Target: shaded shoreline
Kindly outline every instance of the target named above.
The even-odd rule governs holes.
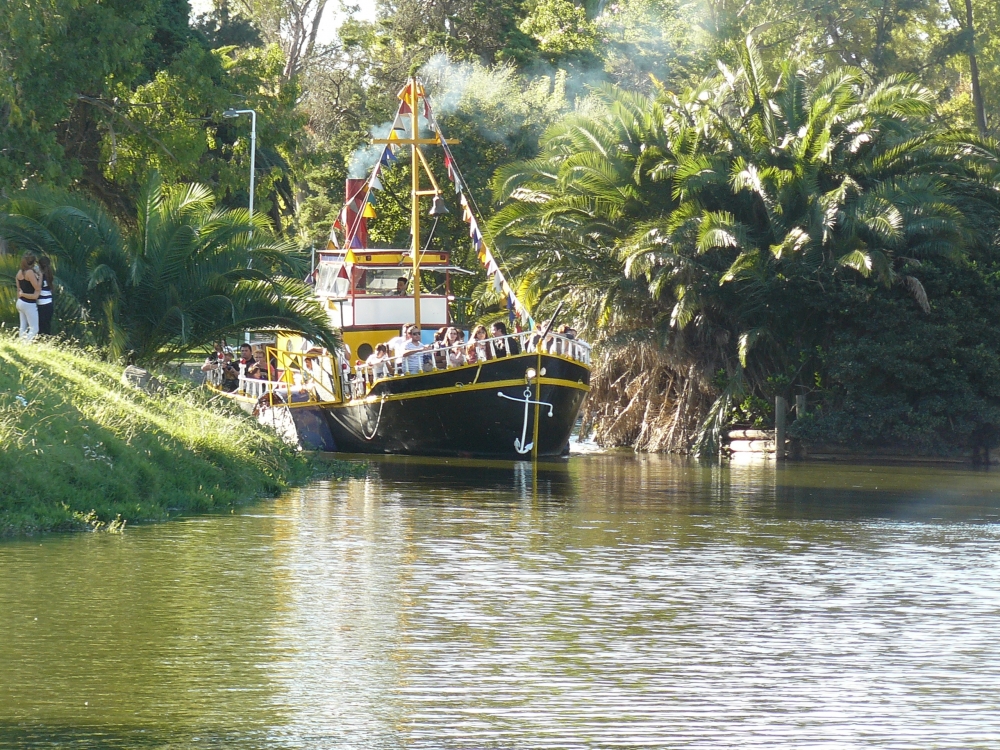
[[[167,520],[181,514],[217,512],[241,506],[318,478],[355,476],[366,471],[361,464],[328,459],[320,460],[292,448],[233,405],[225,403],[183,379],[156,373],[161,389],[153,395],[121,383],[121,367],[103,362],[92,354],[58,341],[24,344],[11,337],[0,337],[0,500],[0,539],[43,532],[97,529],[116,531],[131,523]]]

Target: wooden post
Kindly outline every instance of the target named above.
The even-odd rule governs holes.
[[[796,419],[803,418],[806,414],[806,397],[803,393],[795,396],[795,401]]]
[[[776,460],[783,460],[785,457],[785,439],[786,415],[788,407],[786,399],[780,396],[776,396],[775,401],[775,456]]]

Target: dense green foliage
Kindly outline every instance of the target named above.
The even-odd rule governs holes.
[[[635,342],[654,340],[668,356],[664,366],[676,372],[676,392],[661,405],[662,430],[644,437],[654,447],[682,448],[696,438],[703,450],[715,447],[720,430],[736,416],[759,420],[774,396],[812,391],[815,381],[845,365],[840,356],[827,361],[817,354],[831,345],[832,330],[869,337],[873,354],[885,343],[886,327],[862,328],[852,318],[833,320],[853,289],[864,290],[873,305],[883,290],[897,286],[909,291],[914,312],[933,313],[921,276],[924,263],[959,264],[965,252],[989,247],[999,210],[991,183],[995,161],[992,144],[934,124],[931,94],[905,75],[869,85],[859,70],[838,69],[813,82],[792,63],[769,77],[754,43],[746,43],[737,70],[722,66],[722,75],[682,94],[646,97],[613,87],[602,88],[584,111],[564,119],[546,134],[539,158],[499,170],[496,176],[497,197],[507,205],[492,220],[507,256],[547,309],[564,299],[593,336]],[[965,407],[966,420],[952,431],[966,440],[994,431],[996,409]],[[902,390],[866,371],[854,373],[869,399],[906,399]],[[902,440],[903,434],[887,423],[884,430],[872,426],[867,438]],[[929,447],[927,435],[914,433],[907,442]],[[692,369],[700,371],[701,393],[691,389]],[[964,390],[943,397],[965,399]],[[842,408],[857,407],[846,397]]]
[[[50,255],[56,270],[56,292],[61,330],[81,342],[98,347],[113,359],[127,358],[145,364],[165,363],[224,338],[251,329],[277,328],[297,331],[336,350],[339,338],[307,286],[299,280],[306,266],[287,243],[275,241],[265,220],[258,216],[251,225],[246,209],[217,210],[209,190],[196,184],[171,191],[164,189],[158,174],[154,172],[140,195],[136,227],[121,227],[98,205],[82,199],[39,191],[17,197],[0,217],[0,234],[15,251]],[[13,298],[13,286],[5,286],[5,298]]]
[[[942,261],[924,262],[919,272],[931,304],[931,314],[922,313],[902,289],[890,294],[878,288],[843,285],[823,301],[832,304],[827,317],[829,328],[826,347],[817,351],[816,370],[823,374],[814,382],[811,397],[820,408],[793,424],[792,435],[809,440],[850,445],[903,446],[921,453],[945,455],[968,449],[982,451],[998,442],[1000,426],[1000,269],[991,265],[988,273],[979,263]]]
[[[93,527],[160,519],[179,513],[227,510],[320,474],[355,475],[359,468],[345,464],[314,464],[234,406],[210,400],[204,391],[160,374],[164,390],[153,396],[120,384],[120,369],[61,343],[20,344],[4,336],[0,340],[0,526],[0,536],[50,530]]]

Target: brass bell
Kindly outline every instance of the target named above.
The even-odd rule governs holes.
[[[429,216],[434,217],[442,216],[450,213],[443,200],[440,195],[434,195],[431,208],[429,212]]]

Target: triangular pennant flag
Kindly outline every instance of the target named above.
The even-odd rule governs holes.
[[[383,186],[376,174],[373,174],[370,184],[371,190],[382,190]]]
[[[486,270],[488,277],[498,272],[499,268],[493,258],[488,258],[486,265]]]
[[[366,203],[374,205],[376,202],[375,196],[374,195],[370,190],[366,198]]]
[[[345,256],[345,264],[352,265],[356,262],[356,257],[352,249],[348,249],[348,250]],[[351,247],[354,247],[353,242]],[[360,247],[360,242],[357,246]]]
[[[401,113],[398,112],[393,122],[392,131],[398,131],[402,132],[405,131],[405,126],[402,118]]]
[[[429,103],[425,95],[423,99],[424,107],[424,115],[425,119],[430,120],[431,118],[431,111]],[[423,94],[422,90],[420,94]]]
[[[329,240],[325,250],[332,250],[339,249],[339,245],[335,233],[331,232]]]
[[[351,241],[350,248],[354,248],[361,249],[363,246],[360,239],[356,235]],[[349,252],[348,255],[352,255],[354,254]],[[354,262],[353,260],[350,262]]]
[[[363,218],[368,219],[372,219],[378,217],[373,207],[370,203],[366,203],[365,207],[361,214]]]
[[[503,280],[501,274],[495,274],[493,281],[493,288],[496,293],[500,293],[502,289],[502,282]]]

